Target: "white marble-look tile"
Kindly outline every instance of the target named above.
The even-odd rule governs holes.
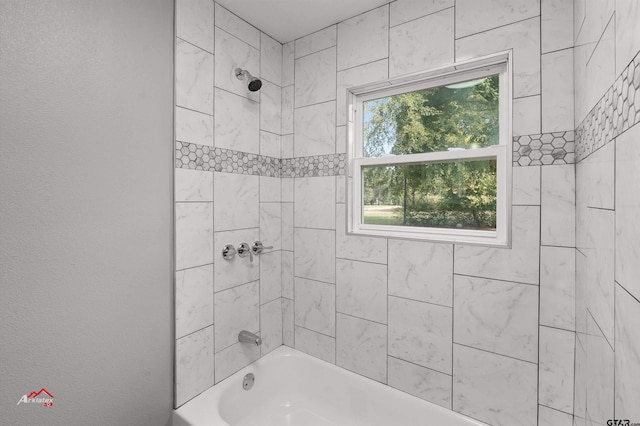
[[[533,284],[538,284],[539,276],[539,233],[540,225],[539,206],[513,206],[512,211],[512,248],[499,248],[455,245],[455,257],[454,272],[460,274]]]
[[[420,17],[434,13],[454,6],[455,0],[398,0],[390,3],[390,26],[392,27]]]
[[[315,32],[295,40],[295,59],[321,51],[336,45],[337,34],[336,25],[333,25]]]
[[[341,153],[346,154],[347,152],[348,141],[347,130],[347,126],[337,126],[336,129],[336,153],[340,154]]]
[[[640,49],[640,29],[637,24],[640,22],[640,4],[634,0],[616,0],[615,6],[616,10],[615,14],[616,18],[616,49],[615,53],[616,59],[616,75],[620,74],[637,54]]]
[[[299,157],[329,154],[335,153],[335,144],[336,106],[335,101],[331,101],[323,103],[295,109],[294,114],[294,156]]]
[[[587,389],[586,385],[588,376],[587,367],[588,367],[586,351],[586,326],[585,329],[585,334],[576,333],[576,338],[575,349],[576,353],[575,364],[574,406],[575,425],[585,425],[586,413],[586,395]]]
[[[281,120],[281,128],[282,134],[289,134],[293,133],[294,129],[294,110],[293,106],[294,100],[294,86],[287,86],[282,89],[281,101],[282,103]],[[283,158],[293,157],[293,149],[290,155],[282,155],[282,159]],[[293,144],[290,145],[293,147]]]
[[[453,7],[391,28],[389,34],[390,61],[389,66],[389,77],[393,77],[414,72],[426,70],[454,62],[454,14]]]
[[[345,125],[347,122],[347,89],[352,87],[384,80],[388,78],[388,59],[384,59],[337,72],[337,91],[336,95],[337,107],[336,121],[337,125]]]
[[[451,396],[452,394],[452,376],[392,357],[388,357],[388,384],[393,387],[430,402],[437,404],[451,410],[452,404]]]
[[[179,338],[211,325],[214,323],[213,308],[213,264],[200,267],[188,269],[176,272],[176,287],[175,291],[176,303],[175,310],[176,320],[175,324],[176,328],[176,337]]]
[[[263,81],[263,84],[259,92],[260,94],[260,129],[277,134],[281,134],[281,111],[282,107],[281,102],[281,88],[267,81]]]
[[[336,48],[334,47],[295,60],[295,94],[294,99],[296,108],[328,101],[335,99],[336,91]]]
[[[582,276],[584,281],[576,283],[577,287],[586,286],[585,292],[586,308],[595,319],[607,340],[612,344],[614,337],[614,284],[615,258],[620,256],[620,252],[615,250],[615,215],[613,211],[598,209],[588,209],[589,218],[587,231],[587,247],[580,249],[586,256],[585,266],[586,270]]]
[[[176,405],[179,406],[196,396],[214,384],[214,353],[213,348],[214,338],[213,326],[211,326],[184,337],[176,341]]]
[[[215,89],[216,114],[215,119],[215,147],[258,154],[260,148],[259,137],[259,104],[251,100],[220,89]]]
[[[286,299],[282,298],[282,320],[283,324],[282,326],[283,344],[290,347],[294,347],[294,300]]]
[[[209,115],[213,115],[213,86],[214,56],[210,53],[205,51],[182,40],[177,39],[176,44],[176,74],[175,78],[176,92],[176,105],[204,113]]]
[[[573,46],[573,28],[574,24],[573,17],[573,0],[541,0],[541,33],[542,53],[546,53],[563,49],[569,48]]]
[[[575,332],[540,326],[540,333],[539,391],[539,403],[546,406],[569,413],[573,412],[574,359]]]
[[[260,346],[237,343],[215,354],[215,374],[216,384],[243,368],[260,358]]]
[[[281,152],[281,136],[279,135],[263,131],[260,131],[260,154],[264,156],[272,157],[276,158],[280,158]]]
[[[615,362],[615,418],[626,419],[640,419],[640,381],[640,334],[637,329],[640,319],[640,302],[632,297],[621,285],[616,285],[616,297]]]
[[[593,425],[605,425],[608,419],[614,418],[614,402],[615,398],[614,387],[614,367],[615,361],[614,352],[605,338],[602,334],[598,325],[594,320],[592,316],[588,315],[587,322],[587,375],[586,410]]]
[[[342,203],[342,204],[346,203],[346,191],[347,193],[346,184],[346,177],[344,176],[336,176],[336,203]]]
[[[259,228],[251,228],[239,230],[222,232],[216,232],[214,235],[214,257],[215,261],[214,276],[214,291],[217,292],[223,290],[242,284],[258,280],[259,276],[260,260],[259,256],[253,258],[251,263],[249,257],[241,258],[237,255],[230,260],[223,259],[222,252],[224,245],[231,244],[237,249],[241,242],[245,242],[249,244],[256,239],[259,234]]]
[[[277,86],[282,86],[282,75],[283,55],[282,57],[283,48],[282,44],[265,34],[261,32],[260,51],[260,78],[267,80]]]
[[[623,286],[636,298],[640,299],[640,244],[640,224],[637,220],[640,216],[640,197],[638,197],[638,182],[640,182],[640,136],[640,126],[636,126],[619,136],[616,141],[615,190],[615,278]]]
[[[260,223],[260,205],[259,201],[260,181],[260,176],[231,173],[226,173],[214,172],[214,198],[216,201],[214,205],[214,228],[216,232],[238,229],[259,227]]]
[[[176,203],[175,209],[176,243],[175,241],[176,259],[176,270],[212,263],[214,258],[213,251],[213,203]]]
[[[260,255],[260,303],[261,305],[279,298],[282,296],[281,273],[281,265],[282,261],[281,252],[280,250],[268,252],[267,250]]]
[[[295,277],[295,325],[330,336],[335,336],[335,317],[336,313],[335,300],[336,285]]]
[[[537,17],[456,40],[456,61],[461,61],[506,50],[513,49],[513,96],[516,98],[533,95],[540,94],[540,71],[541,67],[540,52],[540,18]]]
[[[542,246],[540,252],[540,324],[567,330],[575,330],[575,280],[576,250],[572,248]]]
[[[382,59],[387,57],[389,53],[388,41],[389,19],[389,8],[388,4],[356,16],[341,22],[337,27],[338,42],[337,59],[337,69],[342,70]]]
[[[209,201],[213,202],[213,172],[198,170],[178,168],[175,171],[175,202],[196,201]]]
[[[262,355],[265,355],[283,344],[283,330],[282,303],[280,297],[270,302],[260,306],[260,325],[262,344],[260,347]]]
[[[282,46],[282,87],[288,86],[294,84],[294,41],[287,43]]]
[[[295,349],[299,350],[310,355],[330,363],[335,364],[335,347],[336,343],[334,338],[300,327],[295,326],[295,334],[294,338],[295,342]]]
[[[582,168],[580,176],[576,175],[576,191],[581,190],[581,194],[576,196],[576,203],[580,197],[582,201],[581,206],[609,209],[613,210],[615,206],[614,196],[615,192],[616,144],[620,144],[620,140],[624,141],[628,133],[624,133],[618,138],[618,142],[605,145],[593,153],[587,158],[576,165],[576,174],[578,173],[578,168]],[[625,190],[627,181],[617,181],[618,186]],[[623,157],[618,157],[618,161],[625,161]],[[638,132],[634,129],[631,129],[629,133]],[[618,167],[625,165],[622,163],[617,163]]]
[[[337,331],[336,342],[337,348],[336,365],[383,383],[387,383],[387,326],[347,315],[337,314]]]
[[[387,269],[386,265],[340,259],[336,259],[336,291],[337,297],[336,307],[339,312],[385,324],[387,323]]]
[[[214,120],[213,116],[184,108],[176,107],[175,112],[176,140],[183,142],[192,143],[202,145],[213,146],[214,124]]]
[[[616,72],[615,19],[609,20],[610,12],[604,23],[607,29],[593,34],[594,39],[586,44],[578,40],[574,52],[576,100],[575,105],[575,123],[580,123],[586,115],[615,81],[617,76]],[[589,7],[597,8],[600,4],[611,4],[614,0],[603,0],[601,1],[590,1]],[[588,17],[597,16],[597,13],[589,12]],[[590,27],[586,21],[582,28]]]
[[[295,242],[295,275],[301,277],[335,284],[335,231],[331,230],[308,229],[304,228],[295,228],[294,236]]]
[[[445,244],[389,239],[388,244],[389,253],[388,257],[389,267],[388,271],[389,287],[389,294],[422,301],[448,306],[452,306],[453,270],[453,245]]]
[[[294,228],[293,224],[294,220],[294,203],[282,203],[281,209],[282,221],[282,228],[281,247],[283,250],[287,250],[294,251]]]
[[[293,133],[288,135],[283,135],[282,137],[281,150],[281,158],[292,158],[293,156],[294,137]]]
[[[454,341],[464,345],[536,363],[538,355],[538,286],[456,275],[454,279]]]
[[[539,404],[538,411],[538,426],[573,426],[573,416],[569,414],[559,411],[540,405]]]
[[[576,278],[575,293],[576,300],[575,309],[575,330],[577,334],[586,334],[587,298],[587,293],[589,281],[586,277],[589,273],[588,261],[587,258],[580,250],[576,249],[575,253],[576,259],[576,267],[575,274]]]
[[[536,426],[537,418],[537,365],[522,361],[455,344],[454,348],[453,373],[453,410],[493,425],[509,425]]]
[[[235,74],[235,69],[239,68],[247,70],[255,77],[260,77],[260,53],[259,48],[253,47],[230,34],[216,27],[215,34],[216,55],[215,66],[215,86],[249,99],[259,101],[260,92],[250,92],[248,89],[248,82],[237,78]],[[216,108],[216,114],[219,112]]]
[[[396,297],[390,296],[388,299],[389,355],[451,375],[452,359],[452,308],[450,308]]]
[[[346,218],[345,208],[345,204],[336,204],[336,256],[344,259],[359,260],[384,264],[387,264],[387,238],[366,237],[346,234],[346,226],[345,222]]]
[[[540,201],[541,171],[540,166],[529,166],[527,167],[515,167],[512,169],[513,177],[513,188],[512,201],[513,205],[540,205]]]
[[[210,0],[176,0],[176,36],[209,52],[214,54],[214,2]]]
[[[282,178],[278,180],[281,182],[281,190],[282,202],[294,202],[294,178]]]
[[[513,99],[512,110],[513,108],[512,131],[514,136],[537,134],[540,134],[541,130],[541,108],[540,104],[541,100],[539,95]]]
[[[232,13],[223,7],[216,3],[215,12],[215,25],[228,33],[249,44],[255,48],[260,50],[260,31],[236,15]]]
[[[540,0],[456,0],[456,38],[463,37],[537,16],[540,14]]]
[[[335,177],[331,176],[324,177],[296,178],[294,194],[295,201],[294,206],[294,223],[296,227],[318,228],[325,229],[335,229]]]
[[[574,117],[574,95],[573,72],[573,49],[567,49],[542,55],[542,133],[546,133],[562,131],[573,129]]]
[[[238,342],[238,334],[241,330],[245,330],[255,333],[260,331],[259,310],[259,282],[257,281],[215,293],[214,295],[215,333],[215,343],[216,353]]]
[[[282,296],[283,298],[294,299],[294,253],[291,251],[281,250],[281,274]]]
[[[281,179],[276,177],[260,176],[260,203],[269,202],[281,202]]]
[[[264,249],[267,251],[281,249],[282,241],[282,228],[281,203],[260,203],[260,241],[262,241],[264,245],[273,247],[273,249]]]

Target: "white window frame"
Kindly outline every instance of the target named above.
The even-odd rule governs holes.
[[[510,247],[511,211],[512,135],[511,125],[512,109],[512,86],[511,51],[509,51],[468,61],[457,63],[423,73],[417,73],[362,86],[347,89],[348,133],[348,152],[349,164],[347,184],[347,233],[352,234],[415,239],[444,242]],[[468,150],[458,150],[371,158],[363,156],[363,102],[418,90],[472,80],[499,74],[499,144],[490,147]],[[479,160],[495,159],[497,168],[497,182],[496,231],[364,224],[362,195],[363,191],[362,168],[366,166],[401,165],[464,160]]]

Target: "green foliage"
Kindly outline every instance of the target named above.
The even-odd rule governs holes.
[[[473,149],[497,144],[499,138],[498,105],[499,101],[498,76],[491,76],[471,87],[459,88],[436,87],[367,102],[365,114],[365,156],[376,157],[390,154],[399,155],[443,151],[451,149]],[[496,165],[494,160],[478,160],[395,166],[367,167],[364,172],[364,203],[402,205],[401,214],[405,225],[413,226],[479,228],[496,228]]]

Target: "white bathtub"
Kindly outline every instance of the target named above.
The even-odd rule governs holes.
[[[182,406],[174,412],[173,426],[388,426],[476,426],[485,424],[479,422],[320,360],[285,346],[281,347],[241,370]],[[255,374],[255,383],[252,389],[245,391],[242,386],[243,378],[248,373]]]

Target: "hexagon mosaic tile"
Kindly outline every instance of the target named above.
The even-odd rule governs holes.
[[[611,141],[620,134],[640,122],[640,53],[631,62],[583,121],[576,130],[576,152],[577,160],[580,161]]]
[[[334,154],[306,157],[282,159],[221,148],[213,148],[208,146],[176,141],[175,154],[175,167],[201,170],[275,177],[308,177],[346,175],[346,154]]]
[[[574,132],[571,131],[541,134],[520,136],[513,138],[513,166],[528,166],[545,165],[568,164],[574,163]]]

